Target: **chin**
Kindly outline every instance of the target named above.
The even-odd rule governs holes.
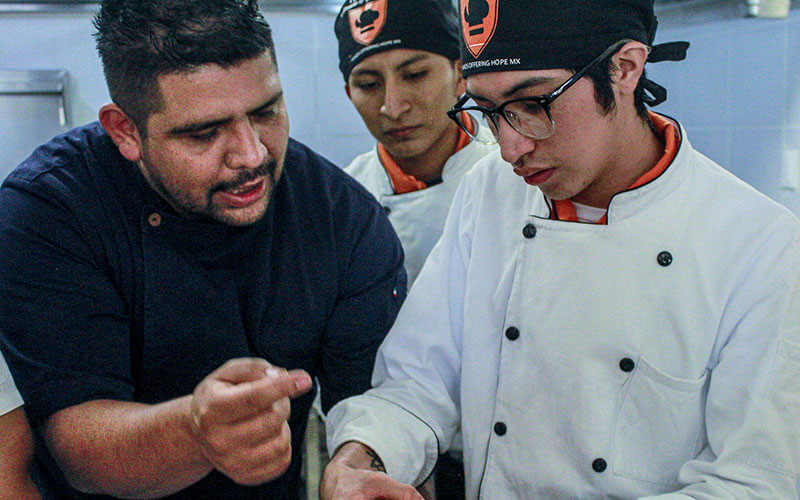
[[[223,224],[234,227],[246,227],[254,224],[263,219],[264,213],[260,213],[251,217],[233,216],[221,216],[215,217],[216,221]]]
[[[425,153],[426,149],[413,140],[409,140],[400,143],[396,143],[392,146],[386,148],[394,159],[411,159],[419,157]]]
[[[265,197],[264,199],[248,207],[237,209],[214,209],[210,218],[219,223],[236,227],[245,227],[256,223],[262,219],[266,212],[268,204],[269,197]]]

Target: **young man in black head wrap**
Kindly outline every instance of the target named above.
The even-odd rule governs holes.
[[[373,149],[356,157],[345,170],[367,188],[385,208],[403,246],[409,286],[413,283],[431,250],[441,234],[446,216],[457,186],[464,174],[481,158],[497,147],[485,144],[491,136],[489,129],[480,122],[468,122],[473,134],[484,142],[474,140],[446,115],[465,89],[459,54],[459,22],[450,0],[390,0],[364,1],[350,0],[345,2],[336,20],[335,30],[339,44],[340,68],[345,79],[345,90],[377,143]]]
[[[451,0],[379,0],[366,2],[349,0],[343,4],[335,23],[335,31],[339,44],[340,68],[345,80],[345,91],[378,144],[373,148],[357,157],[344,169],[374,195],[385,209],[402,243],[409,286],[413,283],[431,250],[440,237],[449,208],[459,182],[475,163],[498,147],[490,144],[491,130],[478,120],[467,123],[475,140],[446,115],[466,88],[461,74],[459,21]],[[436,472],[437,499],[461,498],[463,494],[463,470],[459,458],[461,454],[460,437],[440,459]]]
[[[674,120],[646,109],[666,99],[666,90],[645,78],[644,63],[683,59],[687,43],[653,45],[656,23],[651,0],[461,0],[462,60],[468,91],[450,113],[459,124],[464,111],[482,114],[500,145],[500,155],[487,157],[466,175],[454,199],[445,230],[377,357],[372,390],[336,405],[328,415],[330,449],[337,452],[324,474],[324,498],[348,498],[358,490],[367,498],[418,498],[411,487],[424,479],[459,427],[463,430],[467,499],[556,498],[793,498],[800,465],[800,386],[800,221],[693,149],[685,130]]]

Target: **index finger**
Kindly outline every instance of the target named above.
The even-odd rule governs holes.
[[[289,371],[274,369],[268,369],[262,378],[256,380],[234,385],[229,388],[228,395],[231,399],[241,401],[252,410],[251,414],[258,414],[271,411],[274,403],[284,398],[292,399],[308,392],[312,385],[311,379],[308,373],[302,370],[293,370]]]

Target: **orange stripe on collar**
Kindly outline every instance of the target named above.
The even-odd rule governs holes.
[[[412,192],[423,189],[427,187],[426,183],[417,179],[412,175],[405,173],[382,144],[378,142],[378,155],[383,167],[389,176],[392,187],[395,194],[402,194]]]
[[[665,145],[664,154],[655,166],[641,176],[630,186],[626,190],[634,189],[650,182],[662,174],[673,161],[679,148],[680,140],[677,130],[671,121],[666,118],[652,112],[648,112],[649,117],[655,129],[657,135],[661,138]],[[571,222],[577,222],[578,220],[574,204],[567,198],[562,200],[552,200],[554,209],[551,218]],[[607,224],[607,214],[595,222],[595,224]]]
[[[424,189],[428,187],[426,183],[417,179],[412,175],[406,173],[397,163],[392,157],[388,150],[379,142],[377,147],[379,158],[390,179],[394,193],[401,194],[412,192]],[[454,154],[460,150],[471,142],[471,137],[459,127],[458,130],[458,138]],[[475,125],[470,117],[464,113],[467,116],[465,122],[472,133],[475,129]]]

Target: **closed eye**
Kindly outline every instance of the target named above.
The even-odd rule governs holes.
[[[542,106],[539,102],[535,101],[522,101],[522,110],[530,114],[537,114],[542,111]]]
[[[216,128],[206,131],[206,132],[190,134],[189,137],[193,140],[199,142],[207,142],[214,138],[217,135],[218,131]]]
[[[408,80],[416,80],[424,78],[428,73],[427,69],[422,71],[415,72],[405,75],[405,79]]]
[[[376,82],[372,81],[368,82],[360,82],[355,84],[355,87],[363,91],[369,91],[377,89],[380,85]]]
[[[277,114],[276,113],[273,107],[269,107],[269,108],[259,110],[252,115],[256,117],[257,118],[264,119],[268,119],[273,117]]]

